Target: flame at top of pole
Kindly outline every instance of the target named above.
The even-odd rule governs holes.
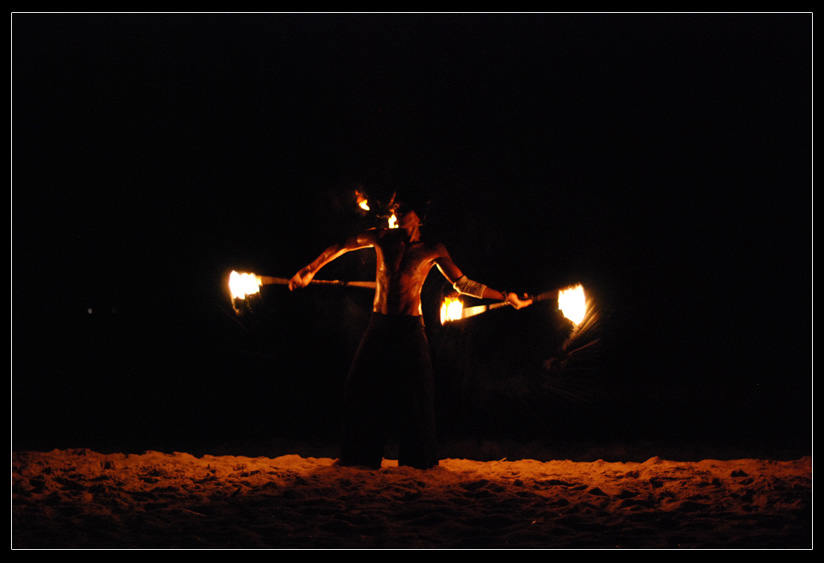
[[[355,189],[354,194],[354,200],[360,212],[371,212],[375,213],[376,217],[382,221],[386,220],[386,226],[391,229],[399,228],[397,214],[398,205],[395,201],[397,193],[393,193],[390,201],[386,204],[376,200],[370,201],[368,194],[360,189]]]
[[[397,218],[395,213],[394,210],[393,210],[388,218],[388,228],[393,229],[398,228]]]
[[[368,199],[364,193],[356,189],[355,196],[357,205],[364,211],[370,211],[370,207]]]
[[[394,192],[390,201],[386,207],[389,213],[387,220],[388,228],[393,229],[398,227],[396,212],[398,208],[398,204],[396,204],[395,200],[397,194]]]

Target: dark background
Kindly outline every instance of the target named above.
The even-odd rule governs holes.
[[[354,209],[352,190],[430,199],[426,231],[446,243],[458,265],[472,278],[497,288],[536,293],[582,281],[592,298],[598,322],[571,347],[591,343],[559,369],[546,369],[570,330],[548,302],[521,311],[499,310],[441,328],[436,311],[447,284],[434,273],[424,288],[424,307],[438,380],[438,412],[445,457],[457,455],[459,443],[533,444],[535,455],[563,455],[574,444],[607,447],[644,443],[683,454],[803,456],[812,450],[812,14],[370,15],[13,14],[12,21],[12,443],[14,450],[83,447],[117,450],[275,452],[275,443],[334,444],[342,379],[370,311],[369,290],[315,287],[291,294],[281,286],[266,286],[253,311],[237,316],[224,289],[232,268],[288,278],[332,241],[371,223]],[[363,250],[331,264],[318,278],[371,279],[375,257]]]

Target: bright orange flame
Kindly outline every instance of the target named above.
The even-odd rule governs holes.
[[[440,318],[442,325],[447,322],[459,320],[463,318],[463,305],[458,297],[446,297],[442,303],[440,311]]]
[[[559,309],[567,319],[571,321],[576,325],[580,324],[585,318],[587,308],[586,303],[586,299],[583,286],[579,283],[578,285],[559,291],[558,300]]]
[[[394,211],[393,211],[388,220],[388,225],[390,229],[398,228],[397,219],[396,215],[395,215]]]
[[[232,271],[229,278],[229,288],[232,299],[244,299],[248,295],[260,293],[260,286],[262,282],[260,277],[252,273],[240,273]]]
[[[367,198],[361,192],[356,190],[355,195],[356,193],[356,200],[359,207],[365,211],[369,211],[370,209]]]

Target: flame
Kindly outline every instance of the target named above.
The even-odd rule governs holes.
[[[397,219],[394,210],[389,217],[388,220],[388,227],[391,229],[398,228]]]
[[[463,317],[463,305],[458,297],[446,297],[442,303],[440,311],[440,317],[442,325],[447,322],[459,320]]]
[[[239,273],[236,271],[232,271],[229,278],[229,288],[232,299],[245,299],[247,295],[256,294],[260,292],[260,286],[262,282],[261,278],[253,273]]]
[[[364,194],[356,190],[355,192],[357,205],[365,211],[369,211],[370,207],[367,199]]]
[[[587,307],[583,285],[579,284],[578,285],[559,291],[558,298],[558,306],[563,315],[577,326],[585,319]]]

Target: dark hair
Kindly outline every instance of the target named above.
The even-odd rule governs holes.
[[[405,198],[396,202],[398,212],[402,214],[406,213],[410,211],[414,211],[421,221],[421,223],[424,223],[429,207],[429,200],[424,198]]]

